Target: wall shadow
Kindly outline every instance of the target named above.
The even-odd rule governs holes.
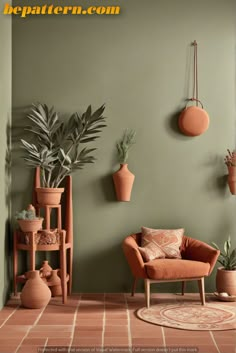
[[[181,108],[179,108],[175,110],[166,117],[165,122],[165,126],[166,130],[171,136],[176,138],[177,139],[183,141],[189,140],[189,136],[184,135],[181,131],[178,124],[179,117],[181,113],[184,108],[184,106]]]
[[[109,173],[109,174],[104,175],[100,180],[102,190],[104,197],[107,202],[115,202],[116,200],[116,195],[113,181],[112,174],[113,173]]]

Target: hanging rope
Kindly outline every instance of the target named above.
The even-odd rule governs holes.
[[[197,101],[196,102],[197,107],[198,105],[198,73],[197,52],[197,43],[195,39],[193,43],[194,47],[194,74],[193,91],[193,100]]]
[[[198,98],[198,62],[197,47],[197,43],[195,39],[194,42],[192,44],[194,47],[194,57],[193,74],[193,94],[192,98],[189,98],[188,101],[194,101],[196,104],[197,107],[200,104],[203,110],[203,106],[201,102]]]
[[[182,133],[188,136],[198,136],[204,133],[208,129],[209,125],[209,118],[208,113],[204,110],[203,105],[198,98],[198,70],[197,43],[195,39],[192,43],[194,47],[194,51],[193,74],[193,96],[187,100],[185,107],[181,113],[179,119],[179,127]],[[191,102],[191,107],[186,106]],[[195,107],[193,104],[194,101]]]

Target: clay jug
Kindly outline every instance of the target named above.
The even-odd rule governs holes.
[[[228,166],[228,182],[229,188],[232,194],[235,195],[236,193],[236,167],[232,166]]]
[[[56,296],[60,296],[62,295],[61,280],[59,276],[58,275],[58,270],[52,270],[52,272],[50,278],[48,280],[50,286],[52,297]]]
[[[48,287],[42,279],[40,278],[39,271],[35,270],[36,271],[30,271],[26,274],[28,279],[25,284],[21,293],[21,302],[23,307],[34,309],[38,309],[46,306],[50,300],[51,296],[51,293]]]
[[[49,264],[47,260],[46,260],[44,261],[43,261],[42,265],[39,271],[40,271],[40,275],[41,277],[45,277],[47,279],[51,276],[52,268]]]
[[[119,201],[130,201],[130,200],[133,184],[135,177],[128,169],[128,164],[122,164],[121,163],[120,168],[117,172],[113,174],[113,179],[115,187],[117,199]]]

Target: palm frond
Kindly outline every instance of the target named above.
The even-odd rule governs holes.
[[[27,116],[31,123],[25,130],[32,134],[34,138],[34,144],[30,143],[25,140],[21,139],[22,147],[25,152],[24,160],[28,166],[33,167],[41,166],[43,178],[43,186],[49,186],[54,187],[58,186],[65,176],[77,169],[82,169],[88,163],[92,163],[96,160],[91,154],[97,148],[84,148],[80,151],[80,144],[88,144],[99,138],[103,128],[106,127],[104,113],[105,106],[103,105],[93,112],[90,104],[82,115],[76,112],[72,114],[68,120],[64,122],[60,120],[58,114],[53,107],[49,108],[46,104],[37,103],[32,105],[31,111]]]

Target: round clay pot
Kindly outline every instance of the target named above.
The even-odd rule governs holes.
[[[228,183],[230,191],[234,196],[236,193],[236,167],[232,166],[228,166]]]
[[[61,280],[59,276],[58,275],[58,270],[52,270],[52,272],[50,278],[48,279],[51,291],[52,297],[59,296],[61,296],[62,295]]]
[[[51,296],[51,292],[48,287],[45,283],[40,277],[39,275],[39,271],[30,271],[26,274],[28,279],[25,284],[21,293],[21,300],[22,306],[27,307],[25,308],[38,309],[44,307],[49,303]]]
[[[119,170],[113,174],[113,179],[115,187],[117,199],[119,201],[130,201],[130,200],[133,184],[135,177],[128,169],[128,164],[121,164]]]
[[[49,278],[51,275],[53,269],[52,268],[49,264],[47,260],[43,261],[42,265],[39,271],[40,273],[40,277]]]
[[[43,228],[42,227],[43,218],[40,218],[31,220],[25,219],[18,219],[17,221],[19,225],[21,230],[24,232],[36,232]]]
[[[208,129],[209,125],[209,117],[206,111],[203,109],[199,107],[195,106],[190,106],[192,107],[186,107],[181,113],[179,117],[179,127],[182,133],[183,133],[188,136],[198,136],[202,134]]]
[[[56,205],[60,204],[61,199],[61,195],[64,191],[64,188],[43,188],[39,187],[41,188],[36,188],[37,200],[38,204],[43,205]]]
[[[218,294],[219,293],[225,292],[229,294],[228,295],[232,296],[236,296],[236,270],[225,270],[224,267],[222,267],[217,269],[216,282],[216,286]]]

